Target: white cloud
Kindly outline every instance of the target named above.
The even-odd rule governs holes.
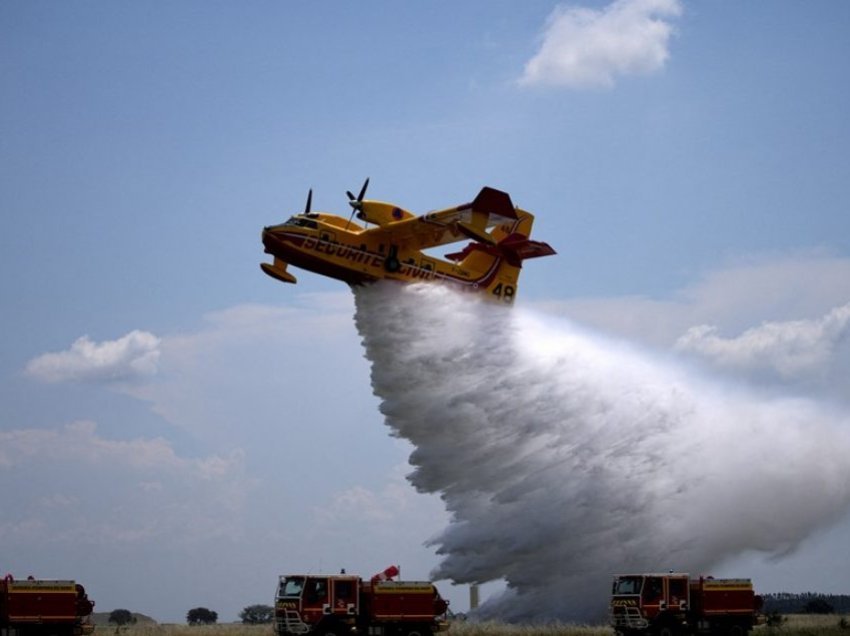
[[[160,339],[148,332],[135,330],[116,340],[99,342],[94,342],[87,336],[83,336],[76,340],[67,351],[47,353],[32,359],[26,366],[26,373],[32,377],[45,382],[126,380],[156,374],[159,357]]]
[[[174,426],[215,445],[237,444],[249,451],[258,447],[267,448],[271,440],[309,437],[317,425],[321,428],[333,427],[325,423],[354,418],[360,413],[368,413],[373,421],[380,421],[374,410],[350,394],[368,391],[368,366],[363,358],[354,328],[351,294],[347,291],[336,294],[302,295],[288,306],[240,305],[205,315],[203,324],[198,330],[163,337],[158,349],[161,353],[156,376],[146,382],[117,386],[120,391],[149,403],[153,412]],[[337,400],[327,400],[327,388],[333,387]],[[280,452],[297,454],[289,443]],[[304,426],[311,421],[313,429]]]
[[[718,335],[718,327],[710,325],[701,325],[690,328],[676,343],[676,350],[700,355],[721,366],[749,370],[765,370],[773,371],[786,378],[821,370],[828,364],[839,343],[846,335],[850,326],[850,302],[832,310],[820,319],[777,322],[767,322],[758,327],[748,329],[736,338],[724,338]]]
[[[711,323],[726,331],[743,331],[766,321],[799,320],[826,313],[833,308],[845,304],[850,297],[850,259],[816,254],[797,254],[784,256],[768,257],[730,264],[707,273],[694,283],[664,299],[641,296],[627,296],[603,298],[576,298],[540,303],[536,306],[597,328],[658,347],[673,347],[677,339],[692,326]]]
[[[521,85],[556,85],[579,89],[613,87],[616,76],[652,73],[662,68],[669,57],[668,43],[674,27],[665,19],[674,18],[682,12],[679,0],[617,0],[600,11],[567,5],[558,6],[548,18],[540,50],[527,64],[519,81]]]
[[[247,463],[241,450],[188,454],[162,438],[113,439],[89,420],[46,429],[22,428],[0,431],[0,500],[3,504],[3,516],[0,520],[0,542],[4,547],[4,570],[19,576],[33,575],[48,578],[72,578],[83,583],[99,608],[132,606],[132,610],[177,621],[200,595],[225,616],[235,617],[239,607],[227,606],[215,596],[225,577],[240,579],[230,591],[247,587],[241,571],[258,572],[258,561],[245,546],[256,544],[268,554],[271,547],[250,531],[250,514],[263,505],[255,478],[246,474]]]
[[[314,509],[319,521],[326,523],[334,523],[347,520],[353,515],[360,519],[367,519],[373,521],[390,521],[394,515],[394,509],[384,499],[381,493],[377,493],[358,485],[336,494],[328,507]]]
[[[813,253],[766,257],[735,263],[708,273],[700,280],[667,298],[650,298],[639,296],[604,298],[579,298],[538,304],[547,312],[564,316],[600,331],[611,333],[656,349],[701,355],[703,360],[710,361],[730,379],[743,376],[748,380],[805,393],[843,402],[850,396],[850,347],[845,336],[848,328],[847,305],[850,294],[850,259]],[[734,338],[722,338],[719,334],[740,334]]]
[[[355,573],[367,576],[392,563],[401,565],[405,578],[426,579],[435,564],[433,550],[428,543],[450,520],[443,503],[438,497],[417,492],[405,478],[411,467],[406,463],[398,464],[378,483],[370,487],[353,478],[347,486],[322,498],[312,508],[312,515],[307,519],[310,529],[311,541],[322,546],[323,556]],[[398,450],[411,451],[409,445],[396,441],[392,443]],[[445,594],[451,591],[441,584],[441,592]]]
[[[181,457],[164,438],[116,440],[101,437],[94,422],[78,421],[56,429],[18,429],[0,432],[0,473],[3,477],[0,493],[4,503],[25,492],[21,505],[7,505],[4,522],[0,526],[0,540],[21,540],[24,546],[36,542],[56,544],[77,542],[110,545],[155,541],[164,544],[181,544],[218,537],[239,538],[242,522],[233,514],[240,511],[245,495],[254,485],[244,474],[244,460],[242,451],[233,450],[226,454],[203,457]],[[157,485],[167,481],[167,490]]]
[[[409,465],[397,465],[380,489],[373,490],[360,485],[355,485],[335,493],[326,505],[314,507],[314,513],[317,524],[325,526],[336,525],[340,523],[363,523],[365,531],[369,524],[378,524],[392,523],[396,529],[400,518],[408,519],[415,518],[410,530],[418,528],[420,532],[428,525],[434,533],[447,520],[447,516],[441,504],[434,498],[427,497],[415,491],[406,480],[405,474],[409,469]]]

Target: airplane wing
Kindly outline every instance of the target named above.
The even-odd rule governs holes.
[[[371,228],[363,233],[386,242],[418,249],[422,249],[452,243],[469,238],[481,242],[491,244],[495,242],[486,231],[490,228],[503,223],[515,221],[518,217],[510,197],[507,193],[485,186],[472,202]]]

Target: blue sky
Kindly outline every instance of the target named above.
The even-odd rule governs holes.
[[[527,264],[519,302],[669,355],[688,356],[728,381],[755,384],[762,391],[814,398],[848,417],[847,304],[850,300],[850,139],[848,77],[850,6],[836,2],[704,3],[668,0],[622,0],[615,2],[248,3],[184,2],[180,4],[8,2],[0,4],[0,207],[2,214],[0,352],[0,491],[4,571],[81,579],[103,610],[123,607],[176,621],[192,606],[207,604],[228,620],[246,605],[270,600],[276,574],[291,570],[372,572],[399,561],[406,576],[425,577],[439,559],[423,543],[447,523],[439,499],[416,494],[404,479],[409,445],[389,437],[370,387],[369,371],[354,324],[352,296],[342,284],[302,272],[297,287],[285,287],[260,274],[260,229],[302,209],[308,188],[314,188],[314,208],[346,214],[345,194],[371,176],[369,195],[420,212],[469,201],[484,184],[510,191],[515,203],[537,214],[534,237],[551,243],[559,255]],[[811,539],[797,556],[778,562],[747,561],[763,588],[848,591],[847,572],[814,568],[847,533],[846,523]]]

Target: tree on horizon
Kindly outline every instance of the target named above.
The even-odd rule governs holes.
[[[128,609],[114,609],[109,615],[108,620],[109,624],[114,624],[119,627],[136,623],[136,618]]]
[[[239,616],[243,624],[266,624],[272,622],[274,614],[274,610],[271,606],[263,604],[255,604],[244,608],[240,613]]]
[[[190,625],[205,625],[216,624],[218,616],[217,612],[208,609],[204,607],[198,607],[189,610],[187,613],[187,623]]]

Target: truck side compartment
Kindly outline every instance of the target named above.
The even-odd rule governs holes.
[[[71,580],[37,580],[33,578],[17,581],[10,574],[0,580],[0,636],[82,636],[94,632],[94,625],[88,620],[94,608],[94,602],[89,600],[84,587]]]

